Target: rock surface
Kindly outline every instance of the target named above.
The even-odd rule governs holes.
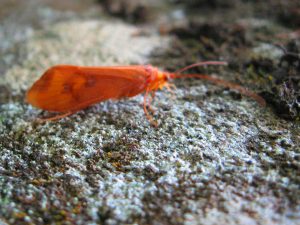
[[[17,49],[21,59],[15,64],[10,61],[11,51],[3,50],[8,65],[0,77],[1,90],[0,123],[0,223],[7,224],[55,223],[78,224],[263,224],[298,224],[300,220],[299,196],[300,172],[300,149],[299,124],[280,119],[268,107],[263,108],[249,98],[234,99],[230,91],[195,80],[178,81],[174,99],[167,90],[158,91],[155,103],[155,119],[161,123],[158,128],[151,127],[142,110],[142,96],[116,101],[103,102],[56,122],[37,123],[36,118],[49,115],[23,102],[24,93],[46,68],[56,64],[106,65],[146,64],[151,62],[151,54],[159,49],[168,48],[171,38],[151,31],[145,35],[136,35],[141,30],[135,26],[105,17],[98,19],[73,19],[64,20],[38,30],[31,29]],[[260,54],[256,47],[255,54]],[[48,8],[48,13],[54,13]],[[3,23],[1,29],[6,29]]]

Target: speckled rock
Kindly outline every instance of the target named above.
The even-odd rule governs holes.
[[[155,32],[145,36],[136,35],[139,31],[136,27],[119,22],[87,20],[63,22],[44,30],[33,33],[31,38],[21,46],[27,54],[21,63],[10,68],[1,79],[1,84],[9,88],[16,96],[5,102],[0,107],[0,222],[12,224],[18,223],[27,224],[57,223],[74,224],[297,224],[300,220],[299,215],[300,151],[299,124],[285,121],[276,117],[270,109],[261,107],[253,100],[245,98],[234,100],[230,91],[198,81],[178,81],[174,99],[166,90],[158,91],[154,104],[155,110],[155,119],[161,123],[158,128],[151,127],[142,110],[142,96],[116,101],[103,102],[56,122],[37,123],[36,118],[49,115],[23,102],[24,92],[40,75],[47,67],[57,64],[98,65],[143,64],[149,62],[149,53],[168,46],[169,37],[161,37]]]

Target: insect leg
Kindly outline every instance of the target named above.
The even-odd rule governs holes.
[[[174,100],[176,98],[175,95],[176,85],[172,83],[166,83],[165,86],[167,90],[171,93],[171,98]]]
[[[150,98],[149,98],[147,106],[149,110],[153,113],[155,112],[155,111],[151,105],[151,104],[153,101],[155,97],[155,93],[157,92],[153,91],[152,90],[151,94]]]
[[[71,111],[69,112],[68,112],[51,117],[47,118],[40,119],[42,118],[36,119],[39,121],[37,122],[42,122],[53,121],[61,119],[73,114],[74,113],[76,113]]]
[[[147,87],[146,92],[144,96],[143,107],[146,117],[152,126],[153,125],[155,127],[159,126],[158,125],[158,124],[149,113],[147,107],[149,107],[149,102],[146,100],[149,98],[147,98],[149,94],[149,87],[148,89]]]

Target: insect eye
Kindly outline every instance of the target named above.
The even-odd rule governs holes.
[[[169,79],[169,75],[168,74],[164,74],[164,81],[168,81]]]

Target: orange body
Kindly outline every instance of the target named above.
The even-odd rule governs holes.
[[[155,90],[160,87],[166,82],[164,78],[166,76],[155,68],[149,65],[145,66],[127,66],[105,67],[83,67],[67,65],[58,65],[47,70],[39,80],[35,82],[28,92],[26,98],[29,103],[38,108],[55,112],[74,112],[85,108],[93,104],[110,99],[118,99],[126,97],[131,97],[139,94],[147,90]]]
[[[195,66],[210,65],[226,65],[225,62],[213,62],[201,62],[186,67],[174,73],[162,72],[150,65],[140,66],[141,65],[131,66],[99,67],[84,67],[68,65],[57,65],[47,70],[40,79],[36,81],[27,93],[26,100],[31,104],[36,107],[44,110],[62,113],[61,115],[46,119],[51,120],[62,118],[96,103],[110,99],[119,99],[127,97],[132,97],[145,91],[144,100],[144,110],[148,119],[153,125],[157,125],[148,112],[147,108],[150,108],[151,100],[147,101],[148,94],[152,92],[152,99],[156,90],[166,87],[170,90],[169,78],[185,78],[189,77],[203,79],[207,80],[213,83],[237,90],[243,94],[252,97],[262,105],[266,102],[258,95],[236,84],[206,75],[196,74],[179,74],[182,72]]]

